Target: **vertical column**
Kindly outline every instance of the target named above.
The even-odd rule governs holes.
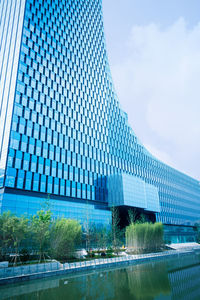
[[[22,31],[24,16],[25,6],[26,0],[1,0],[0,3],[0,187],[4,186],[3,185],[6,165],[10,132],[11,123],[13,108],[16,82],[19,58],[21,41]]]

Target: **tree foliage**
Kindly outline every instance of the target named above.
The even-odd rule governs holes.
[[[87,251],[91,251],[89,250],[96,245],[97,233],[97,229],[94,223],[88,222],[84,222],[83,227],[83,238],[85,242],[85,246]]]
[[[1,215],[0,216],[0,255],[1,259],[2,259],[5,253],[6,249],[9,245],[10,243],[10,239],[9,234],[6,229],[7,226],[6,225],[10,216],[10,212],[5,212]]]
[[[121,244],[122,231],[119,226],[120,220],[119,215],[119,211],[117,207],[113,206],[111,209],[112,215],[111,236],[111,239],[113,248],[116,250]]]
[[[104,249],[108,246],[109,240],[109,232],[107,227],[106,226],[102,226],[97,229],[97,247],[100,249]]]
[[[26,236],[28,232],[28,221],[29,220],[24,217],[18,217],[14,215],[13,215],[9,212],[5,212],[7,213],[3,213],[0,217],[0,226],[1,248],[1,253],[3,256],[3,247],[5,250],[5,247],[10,247],[14,249],[15,251],[15,256],[14,263],[16,263],[19,256],[19,248],[22,241]]]
[[[51,237],[51,242],[50,244],[52,253],[54,257],[63,259],[64,258],[68,257],[72,257],[76,246],[80,243],[82,231],[81,226],[78,221],[70,219],[66,219],[62,218],[55,221],[54,225],[52,226]]]
[[[128,223],[131,224],[135,223],[137,219],[138,214],[136,208],[132,208],[134,209],[129,209],[128,212]]]
[[[39,249],[40,261],[45,258],[45,250],[48,248],[49,244],[50,234],[51,216],[52,214],[50,210],[44,211],[46,210],[39,210],[36,215],[33,216],[31,222],[31,230],[33,234],[33,237],[38,245],[39,245]]]

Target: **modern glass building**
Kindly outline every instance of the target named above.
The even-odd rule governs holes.
[[[110,207],[114,205],[126,209],[134,207],[165,224],[166,236],[172,240],[192,240],[193,226],[200,217],[200,182],[166,165],[151,155],[141,144],[128,124],[127,114],[121,109],[112,81],[106,51],[103,24],[101,0],[0,0],[0,207],[1,213],[9,210],[19,215],[24,214],[33,215],[41,207],[41,203],[48,198],[51,204],[54,215],[79,219],[83,224],[86,219],[97,224],[109,224],[111,217]]]

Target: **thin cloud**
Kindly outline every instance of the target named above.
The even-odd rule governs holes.
[[[118,93],[120,101],[125,111],[129,112],[129,122],[144,144],[152,149],[157,149],[156,153],[165,153],[163,161],[170,162],[172,166],[198,179],[200,174],[200,62],[200,23],[192,28],[188,28],[183,18],[179,18],[174,24],[164,29],[155,24],[150,24],[147,26],[134,26],[127,42],[126,49],[129,54],[123,61],[111,68],[116,89]]]

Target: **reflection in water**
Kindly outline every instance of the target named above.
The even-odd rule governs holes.
[[[37,299],[44,300],[64,299],[71,300],[98,300],[102,299],[109,300],[113,299],[118,300],[124,299],[129,300],[161,300],[165,299],[182,300],[188,299],[195,300],[200,299],[200,257],[196,255],[191,255],[186,257],[173,259],[163,262],[144,264],[119,269],[94,272],[83,275],[57,277],[41,280],[32,281],[21,284],[15,284],[8,286],[0,287],[0,299],[21,300],[33,300]]]
[[[179,300],[199,300],[200,298],[200,259],[199,255],[197,258],[194,254],[194,256],[190,257],[190,267],[186,266],[186,262],[185,262],[183,257],[182,259],[182,263],[181,267],[179,261],[179,268],[170,270],[168,276],[171,286],[172,299],[174,300],[178,299]]]
[[[129,288],[132,294],[136,300],[148,299],[150,300],[161,294],[168,295],[170,294],[170,286],[167,274],[166,264],[163,261],[162,263],[152,264],[138,265],[138,266],[134,268],[136,269],[128,270],[128,278]]]

